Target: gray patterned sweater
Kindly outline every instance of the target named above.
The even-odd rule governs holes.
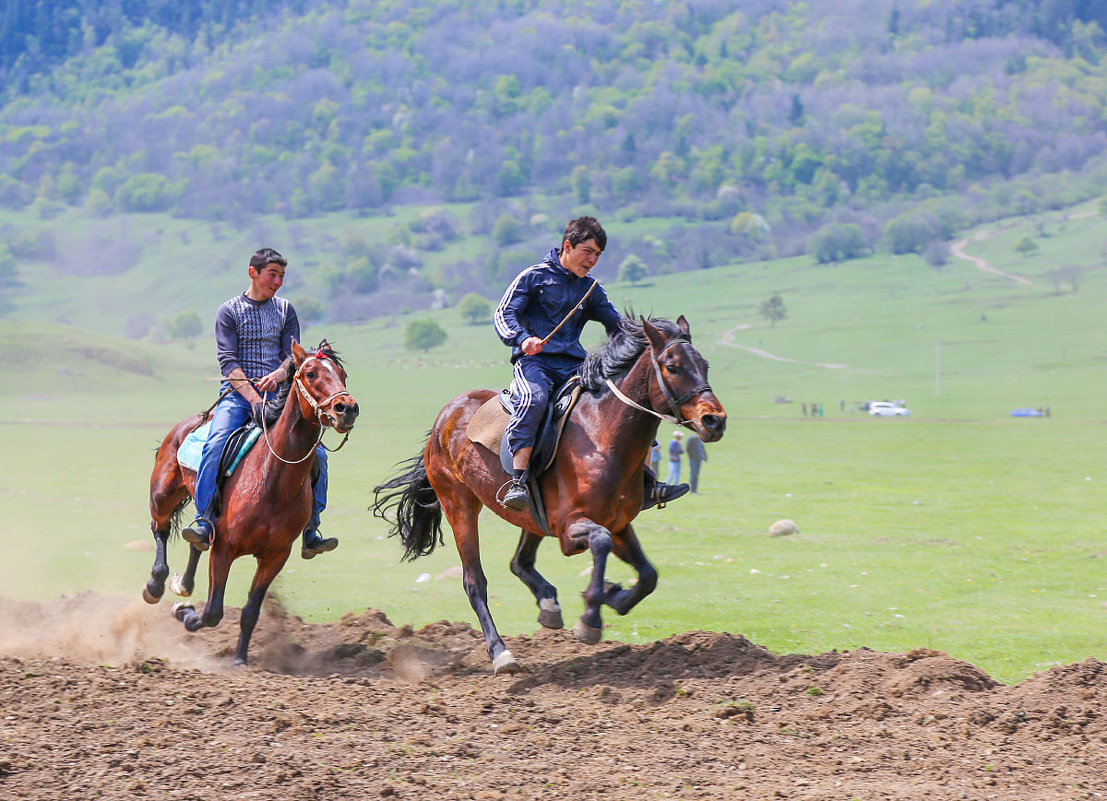
[[[284,298],[275,297],[263,302],[251,300],[244,293],[221,304],[216,316],[215,328],[218,360],[224,377],[239,366],[248,378],[254,380],[263,377],[279,367],[290,354],[292,338],[299,340],[300,334],[298,319],[292,304]]]

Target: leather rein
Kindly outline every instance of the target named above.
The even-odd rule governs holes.
[[[666,422],[687,427],[691,421],[687,420],[680,411],[680,407],[693,397],[704,392],[712,391],[710,385],[705,382],[696,386],[678,398],[665,380],[660,368],[660,356],[670,347],[680,343],[691,344],[688,339],[672,339],[655,355],[651,355],[651,362],[653,373],[662,392],[666,399],[673,414],[666,415],[641,405],[631,399],[619,390],[611,379],[605,380],[608,386],[616,396],[625,404],[654,416]]]

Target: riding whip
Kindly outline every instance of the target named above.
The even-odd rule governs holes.
[[[593,283],[581,299],[565,317],[545,338],[540,341],[543,347],[553,336],[575,313],[582,309],[584,304],[598,283],[594,278]]]

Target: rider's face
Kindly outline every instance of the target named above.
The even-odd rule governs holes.
[[[577,277],[584,277],[593,268],[602,252],[593,239],[588,239],[573,247],[567,240],[563,243],[563,247],[560,256],[560,264]]]
[[[263,301],[272,298],[284,282],[285,267],[271,261],[259,270],[251,266],[249,272],[251,279],[251,291],[250,296],[255,300]]]

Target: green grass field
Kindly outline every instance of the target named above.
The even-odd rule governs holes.
[[[1005,221],[968,245],[968,252],[1033,282],[1024,286],[955,260],[938,272],[916,257],[877,256],[827,267],[802,258],[659,277],[637,287],[613,282],[606,287],[616,305],[667,317],[688,316],[696,344],[711,363],[711,382],[731,415],[726,438],[710,448],[701,493],[640,517],[636,527],[662,578],[657,591],[624,619],[608,613],[608,638],[640,643],[692,628],[740,633],[774,651],[812,653],[865,646],[880,650],[941,649],[1011,683],[1053,664],[1107,657],[1107,545],[1102,498],[1107,416],[1104,228],[1090,206],[1043,218]],[[104,327],[64,328],[34,313],[46,300],[22,300],[19,323],[0,323],[0,440],[4,455],[0,481],[0,593],[40,601],[85,590],[137,597],[153,554],[124,546],[148,539],[147,485],[154,449],[171,424],[215,400],[213,344],[153,346],[92,332]],[[305,340],[328,336],[348,359],[351,388],[364,412],[347,448],[332,457],[331,499],[323,530],[342,539],[341,548],[309,563],[294,556],[273,590],[292,612],[316,621],[371,607],[383,609],[394,622],[475,621],[457,578],[439,576],[459,562],[450,540],[431,557],[401,565],[399,545],[368,512],[372,489],[397,461],[416,453],[439,408],[458,391],[502,385],[508,378],[507,353],[488,326],[467,326],[451,309],[431,313],[450,333],[447,345],[423,355],[402,350],[403,315],[360,326],[309,328]],[[506,568],[518,533],[485,511],[481,531],[494,614],[503,633],[527,633],[536,628],[533,598]],[[568,622],[578,614],[588,556],[566,559],[548,542],[538,566],[559,587]],[[905,398],[911,418],[875,420],[853,409],[859,400]],[[247,559],[235,565],[227,602],[241,605],[253,569]],[[1065,264],[1084,268],[1078,291],[1057,292],[1050,273]],[[773,292],[781,293],[789,316],[772,328],[756,311]],[[783,516],[799,523],[798,535],[771,539],[768,526]],[[1008,412],[1019,406],[1050,407],[1050,419],[1013,419]],[[1040,246],[1037,255],[1020,257],[1012,245],[1028,233]],[[170,566],[182,569],[186,545],[175,543]],[[822,403],[823,417],[803,416],[802,403]],[[630,570],[615,562],[612,577],[627,580]],[[94,292],[84,280],[70,292]]]

